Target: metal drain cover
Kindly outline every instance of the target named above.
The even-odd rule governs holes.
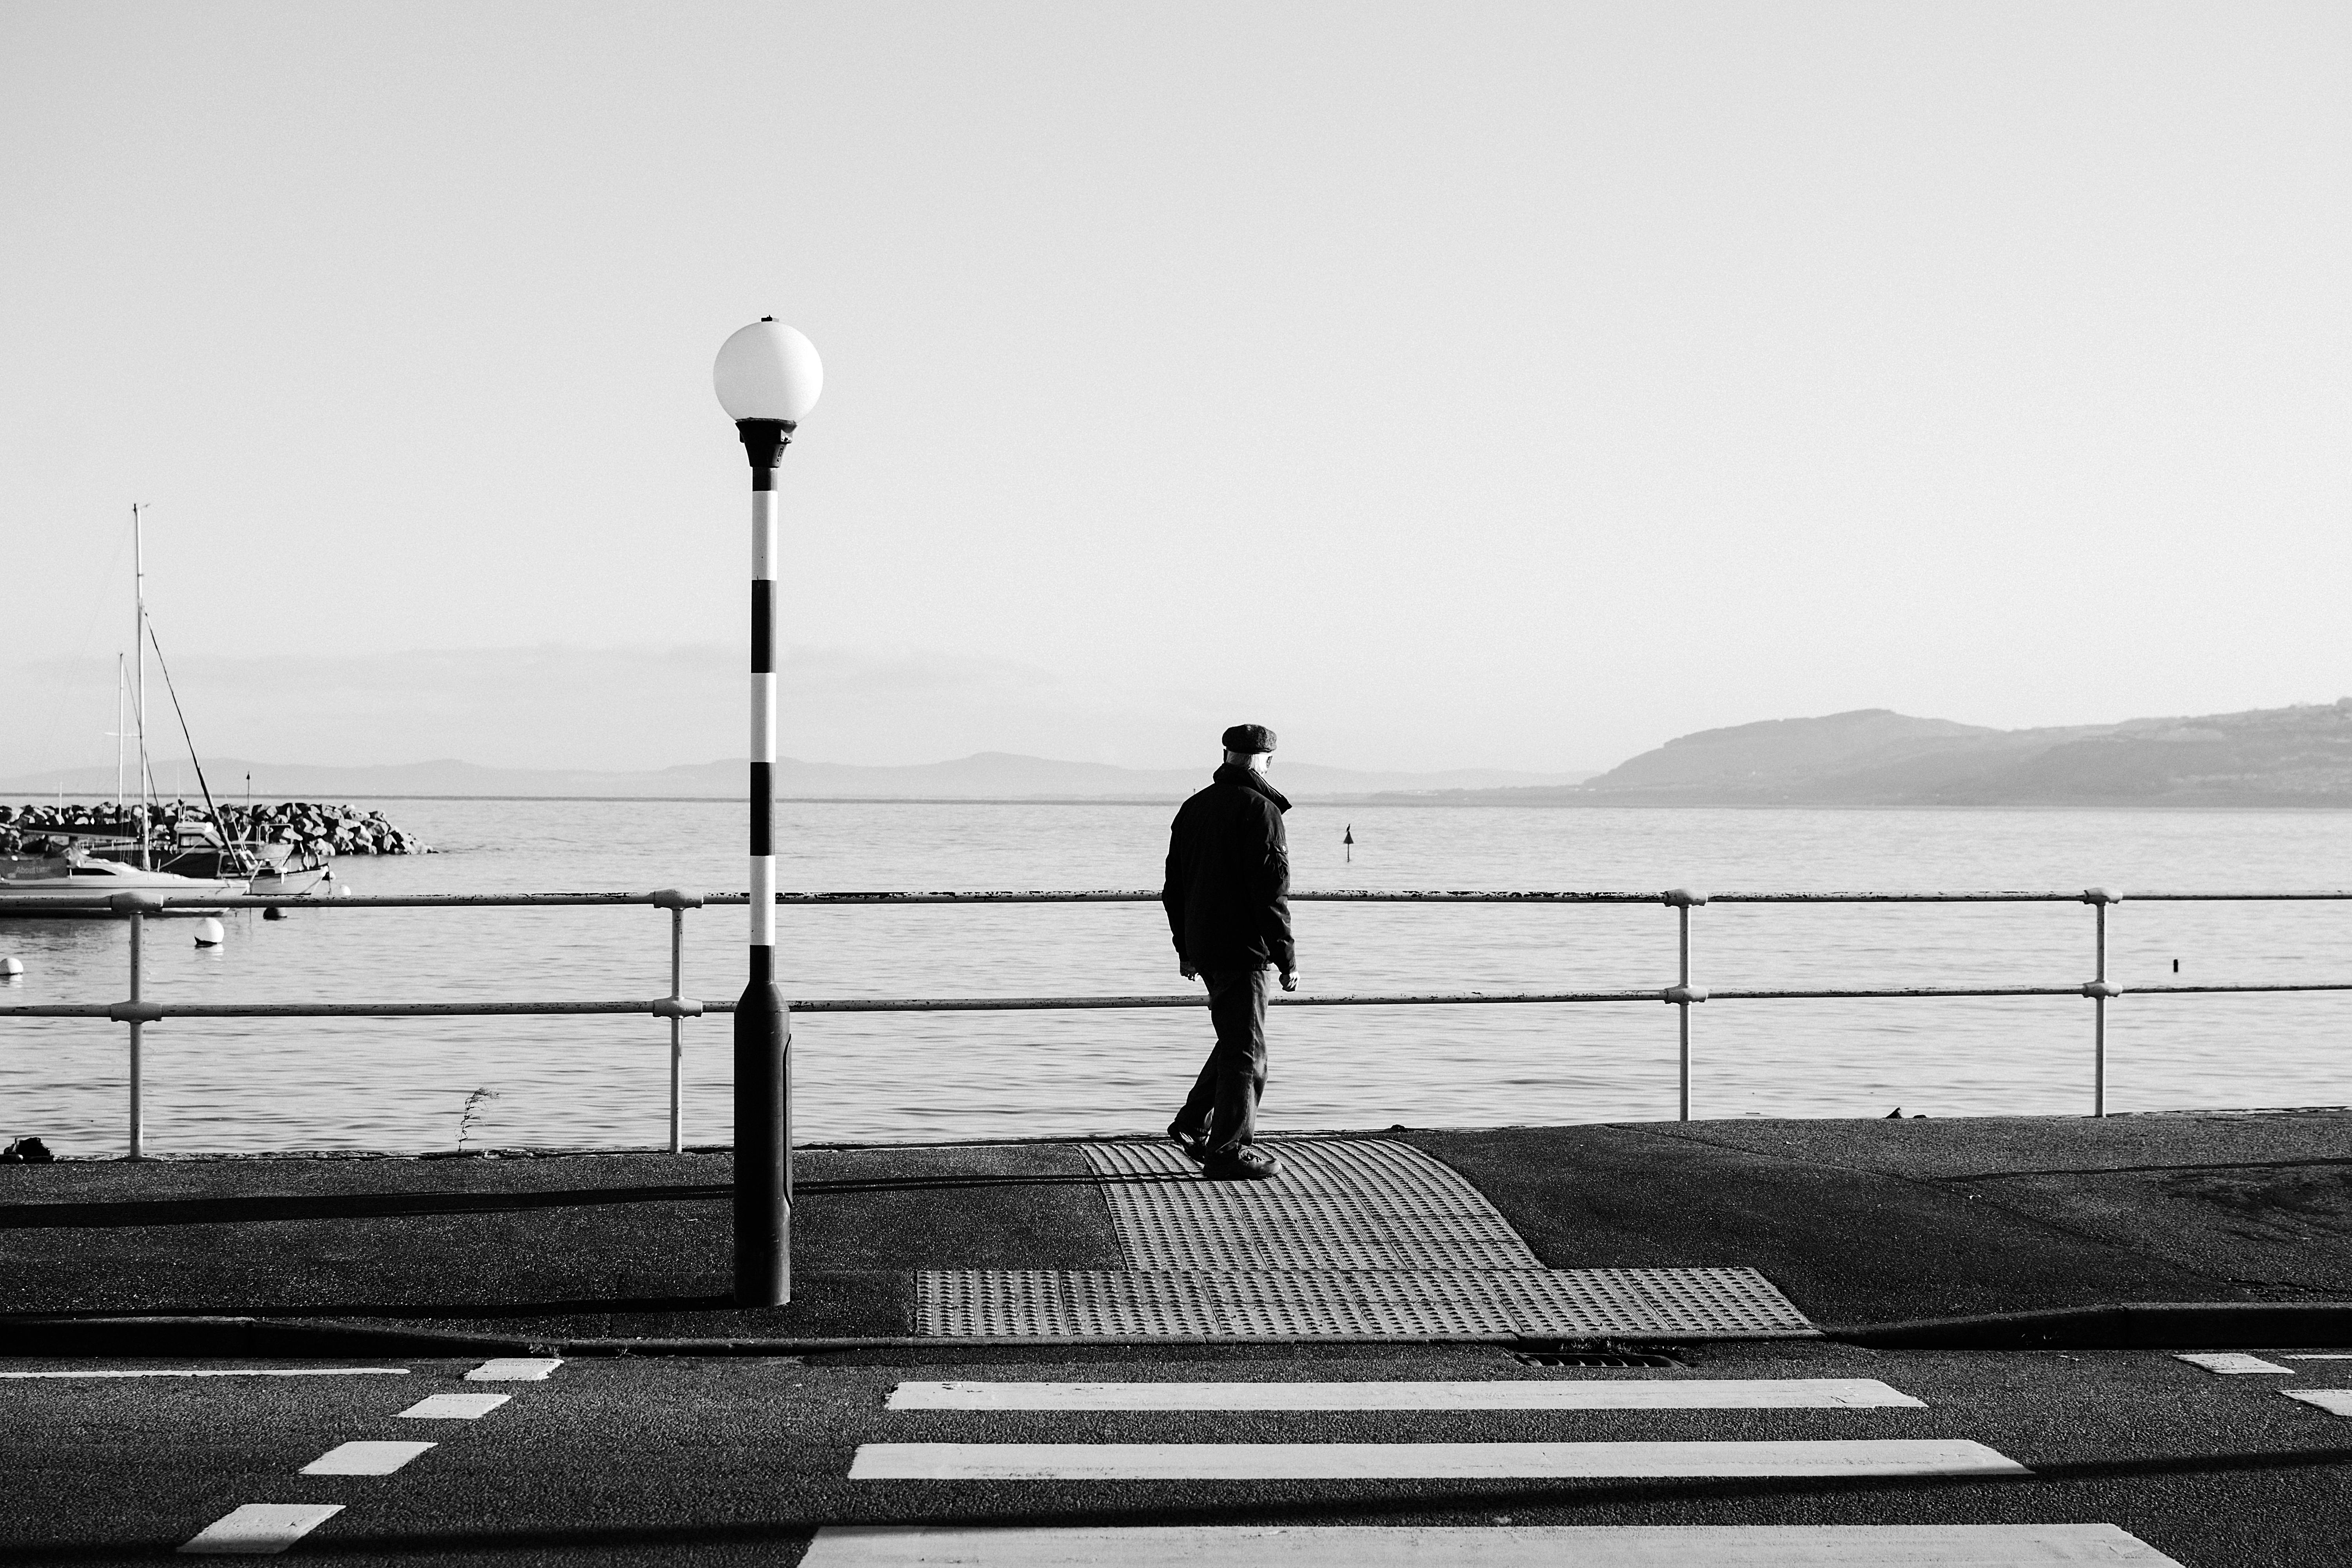
[[[1748,1268],[1552,1270],[1547,1269],[1225,1269],[929,1271],[919,1276],[919,1333],[951,1338],[1255,1339],[1328,1336],[1374,1338],[1665,1338],[1693,1340],[1811,1335],[1814,1327],[1761,1276]]]

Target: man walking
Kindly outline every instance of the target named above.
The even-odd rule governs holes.
[[[1172,823],[1162,898],[1184,977],[1205,981],[1216,1042],[1168,1133],[1213,1180],[1266,1179],[1281,1173],[1280,1162],[1253,1143],[1255,1112],[1267,1073],[1265,1032],[1268,966],[1277,969],[1284,990],[1296,991],[1297,980],[1287,904],[1288,866],[1283,816],[1290,803],[1263,776],[1276,745],[1273,732],[1262,725],[1240,724],[1223,733],[1223,759],[1210,785],[1186,800]]]

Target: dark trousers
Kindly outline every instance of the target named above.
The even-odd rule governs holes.
[[[1203,973],[1215,1042],[1176,1121],[1185,1131],[1204,1131],[1211,1153],[1227,1153],[1252,1142],[1256,1110],[1265,1082],[1267,1064],[1265,1028],[1269,972],[1262,965],[1250,968]]]

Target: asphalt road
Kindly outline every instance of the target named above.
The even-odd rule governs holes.
[[[2281,1388],[2352,1387],[2352,1360],[2291,1361],[2292,1375],[2218,1376],[2160,1352],[1876,1352],[1828,1343],[1786,1342],[1691,1348],[1686,1371],[1530,1368],[1496,1348],[995,1352],[950,1352],[824,1358],[592,1359],[566,1362],[541,1382],[467,1382],[474,1362],[393,1360],[320,1363],[0,1362],[0,1548],[7,1561],[86,1564],[158,1560],[243,1504],[336,1503],[342,1510],[294,1544],[288,1556],[348,1563],[795,1562],[823,1523],[949,1521],[1042,1524],[1553,1525],[2112,1522],[2191,1568],[2352,1563],[2352,1420],[2283,1396]],[[2029,1468],[2025,1475],[1857,1479],[1478,1480],[852,1480],[848,1472],[862,1443],[1360,1443],[1700,1442],[1887,1439],[1970,1439]],[[901,1380],[1297,1382],[1407,1379],[1673,1380],[1871,1377],[1925,1402],[1922,1408],[1312,1412],[890,1411],[884,1403]],[[436,1444],[389,1475],[304,1475],[301,1468],[347,1441]],[[407,1419],[397,1414],[434,1394],[510,1394],[479,1419]],[[297,1376],[90,1376],[103,1371],[328,1366],[405,1369]]]

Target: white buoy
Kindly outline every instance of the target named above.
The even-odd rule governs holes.
[[[12,956],[0,958],[0,977],[14,977],[21,975],[24,972],[24,967],[20,960]]]
[[[199,922],[195,931],[195,944],[200,948],[220,947],[225,939],[225,931],[221,921],[215,918],[206,918]]]

